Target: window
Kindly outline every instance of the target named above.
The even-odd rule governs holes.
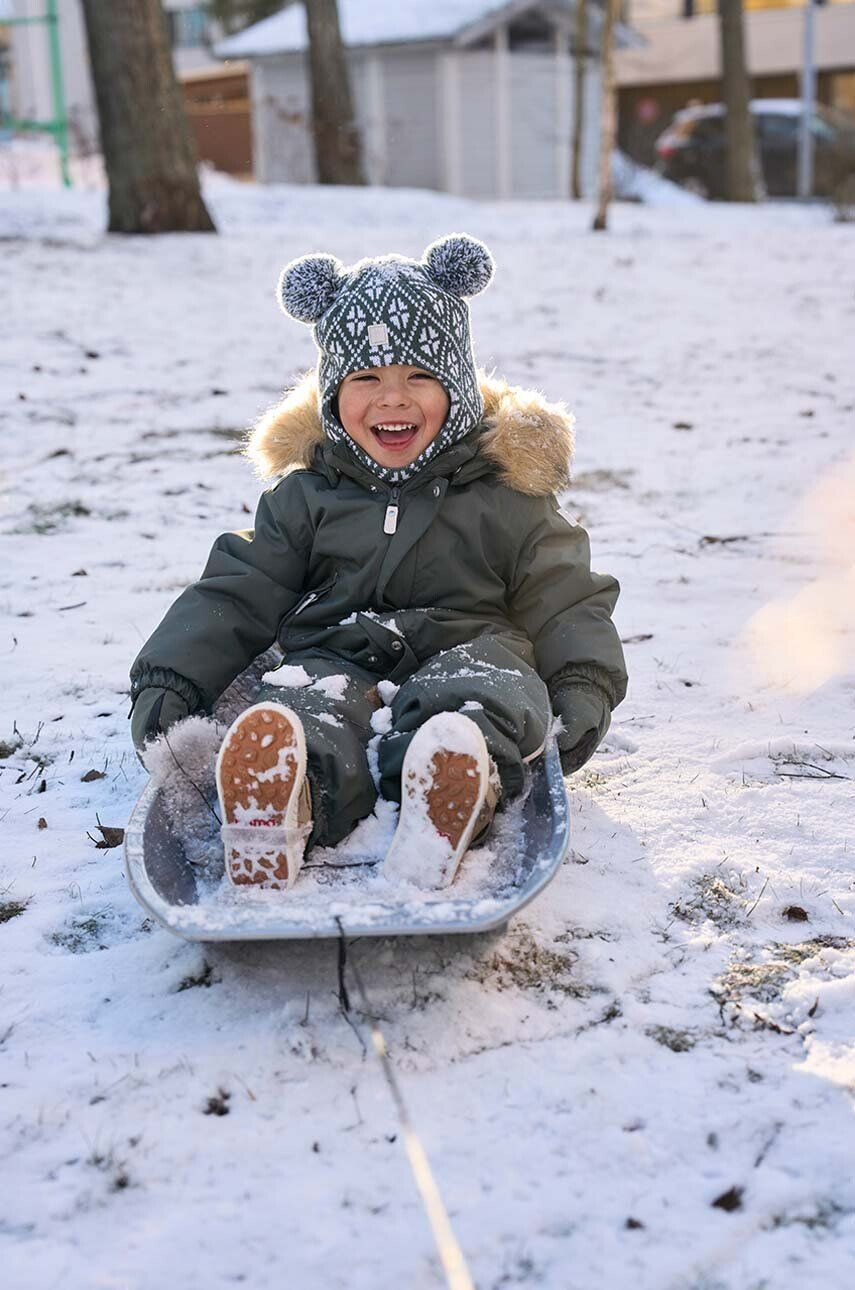
[[[535,14],[522,14],[508,25],[508,42],[510,50],[551,50],[554,46],[554,28],[539,15]]]
[[[763,113],[758,113],[756,117],[762,139],[766,142],[781,145],[792,143],[797,137],[799,129],[799,116],[795,114]]]
[[[167,12],[172,48],[182,48],[203,46],[206,42],[208,21],[206,10],[202,5],[191,8],[174,9]]]

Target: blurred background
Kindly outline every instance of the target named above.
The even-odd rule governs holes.
[[[425,188],[478,198],[557,198],[595,193],[601,126],[615,134],[617,195],[639,197],[644,167],[707,199],[747,198],[746,182],[728,175],[728,150],[753,148],[754,193],[772,197],[821,196],[845,203],[855,168],[855,3],[845,0],[626,0],[543,0],[539,3],[451,0],[428,6],[391,0],[345,0],[310,3],[308,24],[303,0],[164,0],[136,7],[164,24],[166,50],[180,92],[169,113],[185,117],[196,156],[218,171],[263,183],[355,182]],[[86,161],[100,154],[97,83],[130,59],[142,60],[139,93],[151,94],[152,36],[140,28],[111,62],[90,51],[102,25],[119,37],[121,7],[76,0],[0,0],[0,144],[5,172],[21,184],[47,164],[46,156],[22,145],[23,138],[54,139],[65,182],[93,175]],[[603,99],[612,99],[616,122],[603,121]],[[350,132],[350,163],[335,155]],[[111,113],[106,85],[100,110]]]

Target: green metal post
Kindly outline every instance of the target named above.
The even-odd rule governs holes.
[[[0,19],[0,24],[7,27],[40,24],[46,24],[48,31],[53,109],[54,115],[50,121],[40,121],[11,118],[4,123],[15,129],[50,133],[55,137],[60,153],[60,165],[62,182],[65,187],[72,187],[69,168],[68,123],[64,91],[59,34],[58,0],[46,0],[46,13],[38,15]]]
[[[50,48],[52,95],[57,144],[60,152],[60,163],[62,182],[65,187],[71,188],[71,181],[69,169],[68,126],[65,104],[59,33],[58,0],[47,0],[47,13]]]

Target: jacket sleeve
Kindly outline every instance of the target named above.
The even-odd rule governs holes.
[[[592,685],[601,691],[611,710],[626,694],[627,678],[620,639],[611,617],[620,591],[616,578],[591,571],[589,539],[585,529],[563,517],[554,498],[537,499],[534,522],[522,547],[509,591],[509,608],[513,621],[522,627],[534,645],[537,670],[547,683],[552,698],[563,686]]]
[[[305,578],[307,561],[311,546],[311,527],[304,495],[296,476],[290,476],[259,499],[254,530],[225,533],[215,541],[201,577],[179,596],[135,659],[131,671],[131,694],[133,701],[148,685],[173,689],[187,700],[191,712],[209,709],[233,679],[275,640],[280,620],[298,601]]]

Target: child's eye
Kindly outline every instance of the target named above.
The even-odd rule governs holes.
[[[378,377],[370,373],[365,373],[352,376],[352,382],[356,382],[373,381],[378,380]]]
[[[433,374],[425,372],[416,372],[411,374],[411,379],[421,379],[433,381],[437,379]]]

